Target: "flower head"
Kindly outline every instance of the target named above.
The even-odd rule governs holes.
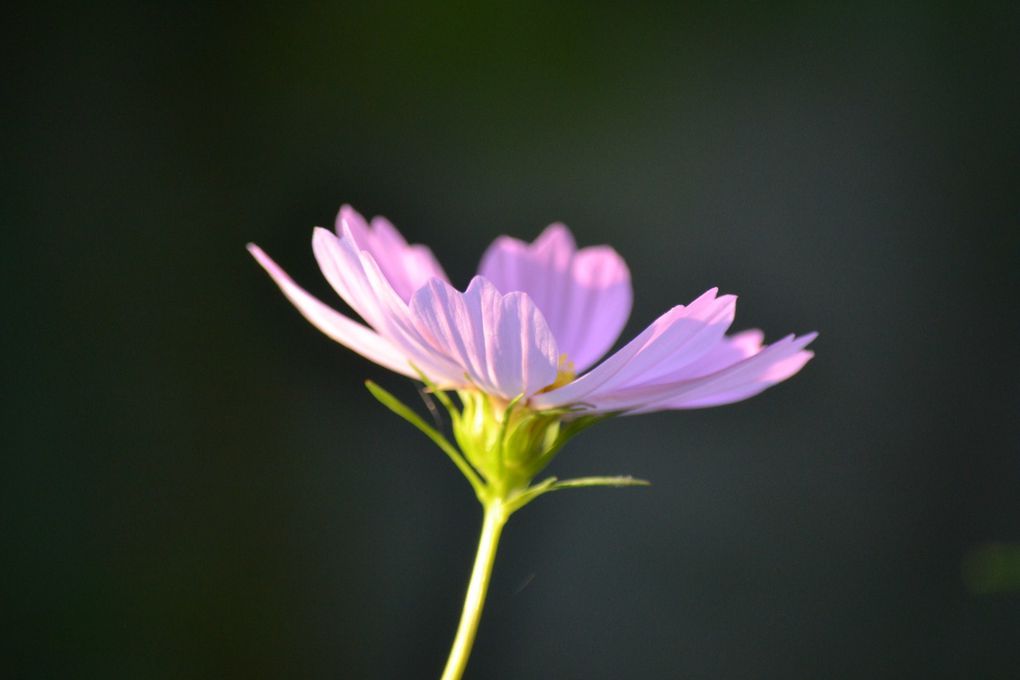
[[[380,365],[412,378],[424,376],[439,389],[481,393],[504,404],[516,398],[530,410],[569,409],[566,418],[609,413],[625,414],[721,405],[746,399],[795,374],[813,355],[805,348],[817,334],[790,335],[770,345],[763,344],[763,333],[753,330],[726,336],[734,317],[736,297],[709,290],[689,304],[671,308],[625,346],[588,371],[613,345],[628,319],[632,301],[629,269],[616,251],[606,245],[578,249],[569,230],[561,224],[550,225],[532,244],[500,236],[484,254],[478,273],[463,292],[453,287],[429,248],[409,244],[387,220],[377,217],[369,222],[347,205],[338,214],[335,232],[316,227],[313,236],[313,253],[327,281],[364,323],[337,312],[305,292],[255,244],[248,248],[301,313],[326,335]]]
[[[757,329],[726,336],[734,317],[736,297],[709,290],[689,304],[671,308],[631,341],[596,365],[616,341],[629,316],[632,300],[629,269],[610,246],[579,248],[564,225],[552,224],[532,244],[500,236],[484,254],[478,273],[463,292],[454,288],[428,247],[409,244],[387,220],[377,217],[369,222],[347,205],[338,214],[335,232],[316,227],[312,241],[314,255],[325,278],[363,323],[334,310],[303,290],[255,244],[248,248],[298,310],[327,336],[384,367],[426,383],[449,409],[458,449],[378,385],[369,386],[375,396],[438,443],[470,481],[484,504],[493,498],[507,500],[509,512],[551,489],[601,484],[620,485],[638,483],[630,478],[591,478],[558,483],[554,477],[531,487],[531,482],[569,438],[586,427],[609,416],[720,405],[743,400],[795,374],[813,355],[805,349],[816,334],[790,335],[768,346]],[[455,390],[460,408],[444,394]]]

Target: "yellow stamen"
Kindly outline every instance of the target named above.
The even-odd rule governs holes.
[[[558,372],[555,381],[538,392],[539,393],[548,392],[570,383],[576,378],[575,368],[573,363],[566,354],[561,354],[558,361]]]

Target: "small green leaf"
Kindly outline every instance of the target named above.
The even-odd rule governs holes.
[[[617,487],[644,486],[651,486],[649,481],[628,476],[605,476],[603,477],[587,477],[558,481],[553,484],[549,490],[556,490],[570,488],[579,488],[597,486]]]
[[[394,413],[402,418],[421,431],[435,443],[452,461],[473,486],[480,499],[485,494],[485,484],[478,474],[464,458],[460,452],[437,430],[426,423],[420,416],[390,393],[372,381],[365,381],[366,387],[375,398]]]
[[[628,476],[585,477],[559,481],[557,477],[551,476],[511,497],[507,503],[507,508],[511,514],[541,496],[552,491],[571,488],[579,488],[600,486],[617,488],[637,486],[651,486],[649,481]]]

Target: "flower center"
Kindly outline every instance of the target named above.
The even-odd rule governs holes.
[[[557,375],[555,381],[537,392],[542,393],[549,392],[572,382],[576,377],[576,371],[573,363],[565,353],[559,356]]]

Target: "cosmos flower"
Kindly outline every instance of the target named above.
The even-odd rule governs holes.
[[[643,486],[648,482],[628,476],[534,480],[569,439],[590,425],[614,415],[713,406],[743,400],[795,374],[813,355],[805,348],[816,335],[788,336],[768,346],[757,329],[726,336],[734,318],[735,297],[711,289],[689,304],[672,308],[619,350],[597,363],[616,342],[630,314],[632,299],[629,270],[619,255],[606,245],[579,249],[565,226],[552,224],[532,244],[501,236],[485,252],[478,273],[462,293],[454,287],[428,248],[409,244],[387,220],[376,216],[370,223],[347,205],[338,214],[335,232],[316,227],[312,241],[314,255],[325,278],[362,321],[350,318],[308,294],[255,244],[248,248],[298,310],[327,336],[380,365],[423,382],[449,412],[456,445],[400,401],[374,383],[366,383],[375,398],[435,441],[472,485],[484,509],[482,530],[462,613],[442,680],[461,680],[478,627],[500,534],[510,515],[543,494],[560,489],[600,486]],[[459,404],[446,393],[455,391]]]
[[[325,278],[363,323],[346,316],[307,293],[258,247],[251,243],[248,249],[307,320],[332,339],[380,365],[411,378],[424,377],[438,389],[481,394],[503,404],[516,400],[531,411],[558,410],[567,418],[600,414],[627,414],[722,405],[746,399],[796,374],[813,355],[805,348],[817,334],[789,335],[767,346],[760,330],[726,334],[734,320],[736,298],[711,289],[688,304],[673,307],[627,344],[596,365],[617,340],[630,314],[632,299],[629,269],[616,251],[606,245],[578,249],[568,228],[553,223],[531,244],[503,235],[484,253],[478,272],[463,292],[454,287],[429,248],[409,244],[387,219],[376,217],[369,223],[348,205],[337,216],[335,232],[315,227],[312,240],[314,255]]]

